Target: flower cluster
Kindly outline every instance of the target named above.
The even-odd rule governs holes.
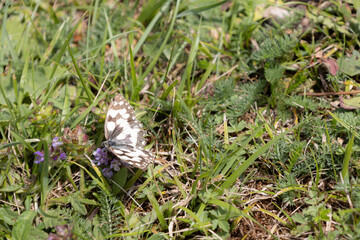
[[[111,178],[114,173],[113,170],[116,172],[120,170],[121,163],[120,160],[119,160],[115,158],[109,158],[106,148],[97,148],[93,153],[94,158],[93,162],[99,166],[102,166],[103,168],[102,172],[104,175],[105,176]]]
[[[63,144],[63,142],[61,142],[59,137],[55,137],[52,141],[52,143],[49,149],[50,149],[50,155],[53,159],[54,161],[58,159],[65,160],[67,157],[66,153],[60,148]],[[34,153],[35,157],[35,163],[38,164],[44,161],[44,151],[38,151]]]

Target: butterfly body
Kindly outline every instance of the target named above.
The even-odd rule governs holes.
[[[147,166],[154,158],[151,152],[144,149],[146,144],[144,136],[146,133],[142,128],[142,124],[137,120],[133,109],[123,96],[119,94],[112,101],[108,110],[105,122],[105,135],[106,141],[102,144],[118,158],[127,164],[142,169],[146,168]]]

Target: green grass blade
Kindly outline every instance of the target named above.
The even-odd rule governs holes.
[[[113,53],[114,63],[115,61],[116,65],[120,65],[120,62],[117,52],[116,42],[115,41],[111,41],[111,49]],[[113,38],[113,33],[111,25],[109,21],[107,13],[105,9],[104,8],[104,13],[106,21],[107,29],[108,33],[110,38]]]
[[[197,86],[197,91],[199,91],[203,86],[206,81],[207,80],[208,80],[210,74],[213,70],[216,65],[217,59],[218,59],[218,55],[216,55],[208,66],[205,72],[201,78],[200,81]]]
[[[139,94],[138,85],[135,68],[134,57],[132,51],[131,46],[129,46],[130,58],[130,64],[131,82],[131,87],[132,85],[131,94],[131,99],[134,101],[138,101],[139,99]]]
[[[1,37],[1,42],[2,46],[8,46],[5,48],[7,48],[14,62],[14,66],[15,65],[17,64],[19,60],[13,45],[8,33],[6,29],[6,25],[8,16],[8,8],[10,4],[8,3],[6,3],[4,9],[4,14],[2,17]]]
[[[162,44],[150,63],[149,65],[141,76],[139,80],[139,82],[143,82],[143,80],[153,69],[166,46],[168,41],[168,40],[172,34],[173,29],[176,21],[176,17],[178,12],[180,0],[176,0],[176,5],[174,11],[172,12],[173,16],[169,27],[167,30],[167,33],[164,39]]]
[[[74,57],[71,50],[69,43],[67,43],[69,52],[78,76],[80,80],[81,84],[87,95],[89,101],[92,101],[94,98],[94,96],[91,91],[88,85],[85,81],[80,70]]]
[[[181,209],[194,219],[197,223],[201,224],[202,222],[200,218],[193,212],[189,209],[184,207],[178,207]]]
[[[174,88],[175,87],[178,85],[178,80],[175,80],[170,86],[164,87],[164,91],[165,90],[160,97],[160,99],[165,100],[166,98],[169,94]],[[165,83],[164,84],[165,86]]]
[[[48,46],[45,52],[41,57],[41,61],[40,61],[39,65],[44,65],[46,61],[50,55],[56,45],[61,38],[64,29],[67,23],[65,20],[60,26],[55,34],[54,38],[52,40]],[[51,10],[51,7],[50,8]]]
[[[256,136],[263,130],[263,126],[259,126],[246,140],[240,143],[240,147],[238,146],[239,142],[242,138],[242,136],[240,136],[230,145],[228,149],[224,154],[224,155],[218,163],[214,168],[213,172],[213,176],[217,176],[221,173],[225,177],[233,166],[236,166],[241,159],[240,156],[243,155],[242,151],[244,151],[243,147],[248,145],[251,140]],[[234,165],[235,160],[236,161],[236,165]],[[228,152],[232,151],[230,154]]]
[[[98,185],[102,191],[103,191],[108,195],[110,195],[111,189],[105,178],[102,174],[99,168],[94,164],[92,164],[92,167],[98,177],[94,176],[87,168],[75,162],[71,162],[73,161],[69,162],[76,165],[85,171],[91,178],[94,182],[94,183]]]
[[[28,142],[29,141],[27,141],[21,136],[15,132],[13,131],[11,131],[11,135],[15,137],[15,139],[19,142],[25,147],[30,150],[30,151],[35,152],[35,151]]]
[[[5,91],[2,84],[4,81],[3,82],[3,77],[4,76],[0,75],[0,90],[7,107],[8,107],[11,117],[13,120],[14,122],[16,118],[16,109],[14,109],[14,107],[8,98],[6,93],[5,92]]]
[[[159,221],[162,228],[164,229],[168,228],[168,224],[167,224],[162,212],[158,203],[152,192],[147,193],[147,195],[150,202],[153,207]]]
[[[350,132],[352,130],[350,125],[346,122],[341,119],[336,115],[334,113],[328,112],[328,114],[330,114],[336,121]],[[360,134],[356,132],[353,132],[356,138],[360,139]]]
[[[179,96],[181,97],[184,90],[185,84],[186,83],[187,84],[188,98],[191,94],[191,91],[190,93],[191,87],[191,75],[193,68],[194,63],[199,45],[200,39],[200,24],[199,24],[197,33],[195,38],[192,42],[190,52],[187,63],[186,68],[180,83],[178,90]]]
[[[167,1],[156,15],[152,19],[151,21],[147,26],[141,37],[138,41],[135,47],[134,46],[133,54],[136,55],[143,45],[145,41],[151,32],[151,31],[164,13],[171,1]],[[143,12],[147,11],[145,10],[147,9],[143,9]],[[141,21],[140,16],[138,20]]]
[[[82,120],[88,115],[92,108],[96,106],[101,100],[105,98],[109,90],[106,90],[103,94],[98,97],[88,108],[84,110],[80,116],[74,121],[70,127],[71,128],[73,128]]]
[[[217,3],[214,3],[197,8],[187,10],[179,14],[178,13],[178,18],[180,18],[189,15],[195,15],[207,10],[220,6],[227,2],[230,2],[227,0],[222,1]],[[196,4],[196,1],[192,3],[195,4]],[[197,1],[200,2],[200,3],[205,1]]]
[[[184,199],[189,195],[187,194],[182,186],[182,184],[178,178],[177,176],[172,177],[174,178],[175,183],[178,187],[178,188],[180,191]]]
[[[46,140],[44,140],[43,139],[42,144],[44,151],[44,161],[41,163],[40,164],[41,170],[40,179],[39,179],[41,187],[41,204],[43,207],[46,203],[48,191],[49,181],[49,166],[50,162],[49,149],[48,144]]]
[[[64,54],[66,49],[68,46],[68,44],[73,36],[77,28],[82,21],[85,16],[84,14],[78,21],[78,23],[73,27],[72,31],[68,34],[66,39],[67,39],[63,44],[55,59],[55,63],[53,66],[51,73],[49,77],[49,79],[52,79],[56,72],[56,70],[61,59]]]
[[[290,129],[286,131],[277,136],[263,146],[252,155],[238,168],[232,173],[229,177],[220,187],[222,191],[226,189],[227,189],[233,185],[243,172],[245,172],[256,159],[263,154],[273,145],[286,135],[286,134],[292,130],[293,129]]]
[[[337,176],[336,171],[334,158],[334,154],[332,148],[331,140],[330,135],[329,133],[327,124],[325,122],[325,128],[326,138],[326,142],[328,147],[330,151],[331,160],[333,169],[334,176],[336,181],[337,181]]]
[[[225,209],[227,209],[227,211],[235,213],[241,215],[243,215],[242,211],[231,204],[230,204],[218,199],[211,199],[206,203],[211,204],[213,204],[219,207],[221,207]]]
[[[345,154],[343,162],[343,167],[341,172],[342,174],[342,176],[345,182],[349,182],[349,166],[351,155],[353,151],[352,150],[354,143],[355,132],[353,130],[352,135],[352,136],[346,147],[345,152]]]

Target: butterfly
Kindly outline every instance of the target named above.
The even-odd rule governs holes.
[[[149,163],[153,161],[154,157],[152,153],[144,149],[146,142],[144,136],[147,133],[142,129],[142,125],[136,118],[134,110],[132,107],[121,94],[117,94],[111,102],[108,109],[104,127],[106,141],[103,142],[103,146],[113,153],[118,158],[123,162],[139,169],[145,169]]]

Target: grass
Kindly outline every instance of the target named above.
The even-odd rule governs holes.
[[[360,239],[360,158],[358,77],[359,73],[359,4],[355,1],[314,3],[259,1],[181,1],[151,0],[144,1],[69,1],[52,4],[45,1],[4,2],[1,9],[0,56],[0,149],[1,171],[0,234],[3,239],[257,239]],[[155,161],[144,170],[122,167],[109,178],[107,170],[95,164],[93,152],[104,142],[104,121],[110,100],[120,92],[131,104],[147,132],[147,149],[155,153]]]

